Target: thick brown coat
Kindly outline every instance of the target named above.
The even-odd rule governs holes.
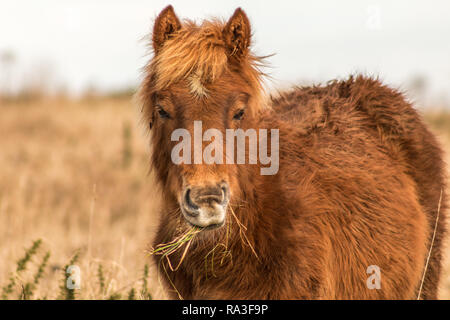
[[[191,22],[181,23],[169,6],[158,16],[153,33],[155,57],[148,66],[141,90],[145,120],[151,123],[152,167],[155,171],[164,196],[164,208],[155,244],[169,242],[189,227],[179,212],[179,195],[186,180],[196,184],[221,179],[229,183],[232,194],[225,227],[201,232],[193,241],[179,269],[173,273],[163,261],[174,297],[202,299],[417,299],[440,202],[440,218],[422,291],[421,298],[436,299],[441,266],[441,253],[446,205],[442,152],[435,138],[428,130],[418,114],[399,92],[381,84],[378,80],[359,76],[343,81],[334,81],[325,86],[295,88],[263,102],[257,59],[249,53],[250,25],[243,11],[238,9],[228,23],[206,22],[199,26]],[[192,129],[192,120],[202,120],[206,127],[224,128],[278,128],[280,133],[280,166],[277,175],[261,176],[258,165],[174,165],[170,159],[171,148],[170,133],[178,127]],[[367,267],[377,265],[381,271],[381,289],[369,289],[367,285]],[[245,103],[245,117],[241,122],[232,121],[230,116]],[[157,117],[162,104],[170,118]],[[175,262],[181,258],[182,250],[171,255]],[[177,55],[177,50],[185,50],[185,55]],[[198,82],[193,83],[192,75],[198,77]]]

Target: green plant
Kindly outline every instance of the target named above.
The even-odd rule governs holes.
[[[21,273],[26,270],[28,263],[31,259],[37,252],[42,243],[42,239],[37,239],[39,240],[34,241],[31,247],[25,251],[25,256],[16,262],[16,271],[10,276],[9,281],[2,289],[2,299],[6,300],[13,292],[18,279],[20,280]],[[22,284],[22,292],[20,298],[25,299],[31,295],[33,289],[31,284],[26,284],[24,287]],[[38,281],[41,276],[42,272],[37,279]]]
[[[149,276],[149,268],[147,264],[145,264],[144,269],[142,281],[142,286],[141,295],[143,299],[151,300],[152,298],[150,292],[149,294],[148,285],[148,280],[147,280]]]
[[[103,271],[103,267],[102,264],[99,264],[98,269],[97,275],[98,277],[100,289],[101,294],[103,295],[105,290],[105,279]]]
[[[66,300],[74,300],[76,296],[75,293],[75,289],[70,288],[67,284],[70,279],[71,273],[67,273],[69,266],[75,265],[79,258],[79,255],[80,251],[77,251],[74,255],[70,261],[63,269],[63,282],[60,288],[61,289],[61,293],[60,298]]]

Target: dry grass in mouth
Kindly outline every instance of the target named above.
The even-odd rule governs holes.
[[[191,244],[196,235],[204,229],[200,227],[193,226],[193,227],[183,234],[177,237],[169,243],[164,244],[160,244],[153,248],[148,252],[148,255],[162,255],[158,266],[160,270],[162,265],[162,267],[170,284],[177,294],[180,299],[183,300],[183,298],[171,280],[168,274],[167,270],[165,266],[162,262],[165,258],[169,267],[171,271],[177,271],[181,264],[184,260]],[[173,267],[169,257],[175,252],[181,249],[184,245],[184,250],[180,259],[178,263],[175,268]],[[160,273],[158,273],[158,279],[161,285],[160,276],[159,278]]]
[[[170,284],[177,294],[180,299],[183,299],[181,295],[170,278],[163,260],[165,259],[170,270],[173,272],[178,270],[185,258],[192,242],[196,235],[204,229],[200,227],[193,226],[186,232],[178,236],[170,242],[162,244],[158,244],[155,248],[152,247],[148,253],[148,255],[160,255],[161,257],[158,266],[159,269],[163,269]],[[214,263],[216,255],[221,253],[220,261],[220,265],[224,264],[224,259],[228,258],[232,261],[231,251],[229,248],[229,238],[231,234],[231,220],[227,224],[225,243],[218,243],[205,255],[205,269],[207,279],[208,277],[208,260],[210,260],[210,265],[211,275],[215,277],[214,268]],[[232,207],[230,205],[229,210],[236,223],[239,228],[239,233],[243,244],[249,247],[254,255],[259,261],[259,258],[251,243],[246,235],[247,228],[237,217]],[[179,250],[183,250],[181,257],[176,266],[175,267],[170,258],[171,255]],[[223,249],[220,253],[216,252],[219,248]]]
[[[162,266],[167,276],[167,271],[164,264],[161,263],[165,258],[170,269],[173,272],[178,270],[184,260],[192,242],[196,235],[204,229],[200,227],[193,226],[189,230],[168,243],[158,245],[154,248],[151,248],[148,254],[151,255],[160,255],[161,257],[159,264],[159,269]],[[231,250],[229,248],[229,238],[231,234],[231,221],[227,223],[225,243],[218,243],[205,255],[205,270],[207,278],[208,276],[208,261],[210,257],[211,274],[215,277],[214,268],[214,259],[218,248],[223,248],[222,255],[220,259],[220,265],[222,265],[226,257],[228,257],[232,260]],[[255,257],[259,260],[259,258],[253,246],[249,240],[246,234],[247,227],[238,219],[232,207],[230,205],[229,210],[236,223],[239,228],[239,232],[242,243],[250,248]],[[178,263],[175,268],[170,259],[170,255],[182,249],[184,246],[184,250]],[[172,286],[178,294],[181,297],[173,283],[171,283]],[[170,283],[171,281],[169,277],[168,277]]]
[[[183,234],[177,237],[169,243],[165,244],[160,244],[150,250],[148,254],[151,255],[161,255],[163,260],[165,257],[172,272],[173,271],[177,271],[183,261],[190,246],[192,241],[197,234],[202,231],[203,228],[194,226]],[[183,247],[184,245],[185,248],[178,264],[174,269],[171,262],[169,256]]]
[[[229,258],[232,264],[232,256],[231,249],[229,249],[229,240],[231,233],[231,223],[227,222],[226,226],[227,226],[226,232],[225,243],[219,243],[214,246],[213,249],[210,250],[205,257],[205,271],[206,279],[208,279],[208,258],[211,257],[210,260],[211,274],[213,277],[217,277],[214,271],[214,263],[217,249],[221,247],[223,250],[221,253],[222,255],[220,259],[220,265],[223,265],[225,258]]]
[[[251,250],[257,259],[258,261],[259,259],[259,258],[254,248],[248,238],[246,234],[247,227],[241,223],[242,222],[238,219],[231,206],[230,207],[230,211],[232,214],[238,225],[239,229],[240,236],[243,244],[248,245],[248,246]]]

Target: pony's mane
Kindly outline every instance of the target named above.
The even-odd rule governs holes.
[[[151,70],[146,70],[155,75],[153,84],[155,90],[161,90],[180,80],[186,79],[189,81],[190,91],[197,96],[203,96],[207,94],[204,84],[211,83],[222,75],[229,68],[227,49],[223,35],[224,22],[218,20],[204,21],[199,25],[190,20],[185,20],[182,28],[175,33],[171,38],[166,41],[159,52],[154,57],[149,66]],[[240,61],[240,71],[260,90],[262,78],[261,66],[263,66],[262,57],[253,56],[250,52]]]

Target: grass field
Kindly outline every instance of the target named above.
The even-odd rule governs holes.
[[[155,229],[156,218],[153,214],[157,205],[158,198],[152,188],[152,180],[148,173],[148,153],[144,132],[139,123],[138,111],[129,100],[93,100],[80,102],[60,101],[45,101],[29,104],[1,105],[0,133],[0,288],[5,285],[16,268],[16,263],[35,239],[42,239],[41,248],[33,258],[26,272],[20,275],[11,298],[21,297],[22,286],[32,279],[47,250],[51,254],[46,271],[31,298],[59,298],[64,275],[62,269],[78,250],[82,290],[75,290],[79,299],[101,299],[128,295],[131,288],[135,288],[137,298],[141,297],[145,264],[149,262],[146,256],[147,246]],[[151,273],[148,278],[148,285],[154,297],[159,297],[159,286],[156,276]],[[99,269],[101,265],[104,285],[100,285]]]
[[[0,298],[54,299],[59,298],[93,299],[164,298],[164,292],[152,267],[147,274],[145,270],[150,261],[145,252],[155,230],[159,197],[152,184],[152,177],[148,175],[148,153],[146,139],[143,128],[139,123],[139,110],[127,99],[94,99],[82,101],[69,101],[61,99],[26,103],[0,103],[0,291]],[[450,149],[450,113],[428,112],[426,118],[447,148]],[[81,290],[75,290],[75,297],[62,288],[65,282],[64,267],[76,256],[81,272]],[[440,297],[450,300],[450,260],[447,259]],[[36,239],[43,239],[35,254],[29,250],[28,257],[24,255]]]

